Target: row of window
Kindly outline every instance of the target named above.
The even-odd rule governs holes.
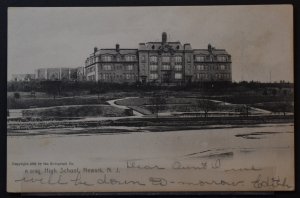
[[[134,66],[133,65],[129,65],[121,66],[122,65],[114,66],[113,68],[113,65],[107,64],[103,65],[101,66],[103,67],[98,68],[106,71],[110,71],[115,69],[116,70],[122,70],[123,68],[128,71],[132,71],[134,68]],[[90,73],[95,71],[95,67],[89,67],[86,69],[86,73]]]
[[[130,80],[135,80],[137,79],[137,75],[130,73],[123,74],[119,75],[112,73],[108,73],[106,74],[99,74],[99,80],[106,80],[121,79],[119,80],[123,79]]]
[[[158,57],[156,56],[151,56],[149,57],[150,63],[157,63],[158,61]],[[171,57],[169,56],[162,56],[162,62],[169,63],[171,59]],[[182,57],[180,56],[176,56],[175,55],[174,60],[177,63],[181,63],[182,61]],[[146,56],[144,55],[141,56],[141,61],[144,62],[146,61]]]
[[[197,62],[211,61],[216,60],[220,62],[225,62],[230,59],[227,58],[227,56],[221,55],[220,57],[220,55],[216,57],[216,59],[213,57],[209,55],[209,56],[196,55],[194,60]]]
[[[211,69],[212,70],[229,70],[231,66],[227,65],[215,65],[210,67],[206,65],[197,65],[196,64],[195,69],[200,71],[205,70]],[[113,66],[109,64],[106,64],[102,66],[102,70],[109,71],[114,70],[112,69],[121,70],[124,66],[124,69],[128,71],[132,71],[134,69],[134,65],[116,66],[113,67]],[[158,65],[153,65],[153,64],[149,66],[150,71],[157,71],[158,69]],[[163,64],[162,66],[162,70],[171,70],[171,66],[168,64]],[[174,69],[176,70],[174,71],[180,71],[183,69],[182,65],[175,65]],[[95,67],[90,67],[86,69],[87,74],[95,71]]]
[[[150,65],[149,67],[150,71],[157,71],[158,69],[158,65]],[[165,65],[162,65],[162,70],[171,70],[171,66],[167,64],[163,64]],[[181,71],[183,67],[181,66],[183,65],[175,65],[174,69],[176,70],[174,71]]]
[[[210,56],[204,56],[196,55],[194,60],[197,62],[211,61],[214,59]],[[221,55],[223,56],[217,56],[217,61],[222,62],[226,62],[228,60],[227,56]],[[158,61],[158,57],[156,56],[150,56],[149,58],[150,62],[155,63],[159,62]],[[182,58],[182,56],[175,56],[174,59],[175,62],[180,63],[183,61]],[[170,56],[162,56],[162,62],[170,62]],[[146,62],[146,55],[142,55],[141,57],[141,61],[144,62]],[[187,58],[187,62],[191,62],[191,58],[189,55]]]
[[[230,74],[218,74],[220,73],[214,75],[215,79],[228,79],[230,78]],[[211,75],[207,74],[199,73],[194,76],[198,79],[209,79],[209,76]]]
[[[149,79],[152,80],[157,80],[158,78],[158,74],[156,73],[152,73],[149,75]],[[174,78],[178,80],[182,79],[182,73],[175,73],[174,76]]]
[[[212,61],[213,61],[213,57],[209,56],[203,56],[197,55],[194,60],[197,62]],[[99,58],[99,57],[90,57],[92,58],[88,58],[86,62],[86,65],[88,65],[98,62],[96,61],[100,61]],[[111,55],[103,55],[102,57],[101,55],[101,60],[104,62],[109,62],[113,61],[113,56]],[[135,55],[126,55],[125,57],[125,61],[135,61],[137,60]],[[217,58],[216,60],[220,62],[225,62],[228,60],[227,56],[223,56],[225,55],[221,56],[217,56]],[[180,63],[183,61],[182,56],[176,56],[175,55],[174,60],[176,63]],[[156,56],[150,56],[150,62],[157,63],[158,61],[158,57]],[[162,62],[170,62],[171,59],[170,56],[163,56],[162,58]],[[144,62],[146,61],[146,56],[144,55],[141,56],[141,61]],[[122,61],[123,59],[119,56],[118,56],[114,59],[117,61]],[[191,57],[187,57],[187,62],[191,62]]]
[[[110,62],[114,60],[114,56],[110,55],[102,55],[100,60],[100,57],[91,57],[87,59],[86,64],[87,65],[89,65],[95,63],[99,61],[108,62]],[[137,59],[135,55],[125,55],[124,59],[123,60],[121,56],[116,56],[115,59],[116,61],[120,61],[124,60],[129,62],[132,61],[136,61]]]
[[[102,66],[102,70],[108,71],[115,70],[113,69],[118,70],[122,70],[123,68],[128,71],[132,71],[134,68],[134,66],[132,65],[128,65],[122,66],[120,65],[112,67],[114,66],[107,64],[106,64]]]
[[[211,69],[212,70],[228,70],[230,69],[230,65],[218,65],[210,66],[210,67],[206,65],[196,65],[195,68],[197,70],[207,70]]]

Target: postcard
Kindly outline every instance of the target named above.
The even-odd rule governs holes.
[[[94,7],[8,7],[7,153],[7,192],[190,192],[213,191],[291,191],[295,190],[294,144],[293,9],[292,5],[253,5],[231,6]]]

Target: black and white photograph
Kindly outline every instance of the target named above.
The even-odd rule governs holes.
[[[216,6],[170,6],[108,7],[8,7],[7,48],[7,191],[13,193],[48,192],[176,192],[227,191],[295,191],[294,138],[294,84],[293,7],[289,5],[220,5]]]

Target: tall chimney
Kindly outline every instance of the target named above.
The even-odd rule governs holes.
[[[120,45],[118,44],[116,44],[116,50],[118,53],[120,49]]]
[[[166,43],[167,41],[167,36],[166,32],[163,32],[162,35],[162,43]]]

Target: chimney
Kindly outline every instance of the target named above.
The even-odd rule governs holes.
[[[95,54],[98,50],[98,48],[96,47],[94,47],[94,52]]]
[[[211,52],[212,52],[212,48],[211,44],[208,44],[208,51]]]
[[[120,45],[118,44],[116,44],[116,50],[118,53],[120,49]]]
[[[162,43],[166,43],[167,41],[167,36],[166,32],[163,32],[162,35]]]

